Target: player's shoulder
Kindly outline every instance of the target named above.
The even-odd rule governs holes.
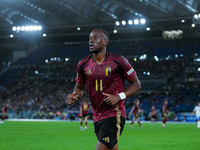
[[[92,55],[88,55],[84,57],[79,61],[78,65],[79,64],[80,65],[87,62],[91,59],[92,59]]]
[[[119,54],[108,52],[108,56],[111,58],[116,59],[127,59],[125,57]]]
[[[123,56],[119,54],[108,52],[108,56],[109,58],[119,62],[119,63],[123,63],[128,64],[129,63],[127,59]]]

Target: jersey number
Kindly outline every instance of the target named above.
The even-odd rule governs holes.
[[[99,90],[98,87],[99,87],[98,84],[99,86],[98,80],[95,80],[96,90],[97,91]],[[100,83],[100,91],[102,91],[102,80],[101,78]]]

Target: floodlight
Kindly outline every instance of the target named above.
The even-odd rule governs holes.
[[[33,29],[35,31],[37,31],[37,26],[34,26]]]
[[[132,25],[133,21],[131,20],[129,20],[128,23],[130,25]]]
[[[34,27],[33,26],[29,26],[31,32],[32,30],[33,32]]]
[[[137,19],[135,19],[134,22],[135,25],[139,24],[139,20]]]
[[[21,31],[24,31],[25,29],[25,27],[23,26],[21,26]]]
[[[121,24],[119,23],[121,22],[117,21],[114,23],[118,26]]]
[[[146,22],[146,20],[145,19],[141,19],[140,22],[141,24],[145,24]]]
[[[42,26],[37,26],[37,30],[42,30]]]
[[[16,31],[17,28],[15,26],[11,29],[14,31]]]
[[[27,27],[26,25],[25,30],[28,31],[30,30],[28,25]]]
[[[122,25],[126,25],[126,21],[123,20],[122,23]]]
[[[17,31],[20,31],[20,26],[18,26],[17,29]]]
[[[147,27],[146,30],[149,31],[150,31],[150,27]]]
[[[159,59],[155,54],[154,58],[157,62]]]
[[[36,70],[35,69],[35,74],[39,74],[40,73]]]
[[[196,13],[194,16],[195,19],[198,19],[198,15]]]

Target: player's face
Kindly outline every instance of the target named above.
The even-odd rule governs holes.
[[[166,101],[165,104],[166,106],[168,103],[168,101]]]
[[[89,47],[91,52],[95,54],[101,53],[103,49],[103,48],[105,45],[105,40],[106,40],[104,35],[102,31],[98,30],[94,30],[90,33],[89,38]]]
[[[200,107],[200,103],[198,103],[199,108]]]
[[[152,105],[152,109],[155,109],[154,105],[153,107]]]

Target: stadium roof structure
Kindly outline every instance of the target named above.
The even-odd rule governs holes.
[[[193,22],[193,16],[200,13],[200,0],[1,0],[0,5],[0,38],[4,38],[13,33],[12,28],[13,26],[40,25],[43,27],[42,32],[47,34],[48,37],[66,37],[66,39],[76,40],[77,36],[81,37],[78,40],[85,37],[92,29],[97,27],[106,29],[111,35],[114,35],[113,31],[116,30],[119,37],[125,38],[129,35],[134,38],[134,36],[141,36],[142,33],[147,32],[145,28],[149,27],[152,32],[148,34],[161,35],[162,31],[167,30],[183,30],[191,33],[191,30],[196,30],[191,25]],[[145,19],[145,24],[129,25],[127,21],[132,19],[133,23],[135,19]],[[18,32],[17,36],[23,36],[27,33]],[[126,21],[126,25],[122,25],[122,20]],[[116,25],[116,21],[119,21],[119,26]],[[149,36],[146,33],[145,36]],[[75,36],[76,38],[70,38]]]

